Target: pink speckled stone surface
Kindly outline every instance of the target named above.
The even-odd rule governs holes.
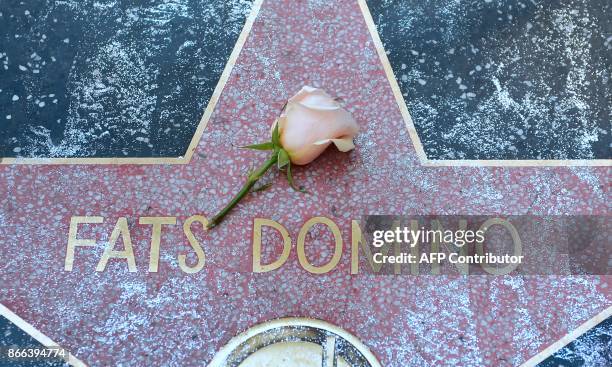
[[[0,166],[0,301],[91,366],[188,366],[205,364],[232,336],[259,322],[279,317],[294,316],[320,318],[348,330],[368,345],[384,366],[514,366],[522,363],[611,304],[610,276],[568,277],[521,276],[507,277],[392,276],[350,275],[350,221],[366,214],[609,214],[610,168],[433,168],[420,165],[356,1],[265,1],[263,6],[191,162],[187,165],[119,166]],[[190,252],[180,226],[164,227],[159,273],[147,273],[151,226],[138,225],[138,216],[178,216],[180,224],[193,214],[213,215],[233,194],[243,181],[248,169],[266,158],[264,153],[239,150],[235,146],[267,139],[270,124],[286,100],[305,84],[318,86],[343,99],[362,127],[356,150],[347,155],[330,150],[309,166],[293,170],[296,181],[308,188],[312,195],[297,195],[277,173],[269,176],[273,188],[248,196],[219,228],[207,233],[197,232],[206,253],[206,267],[196,275],[185,274],[177,267],[176,255]],[[271,218],[285,225],[295,242],[301,225],[312,216],[327,216],[341,227],[345,246],[341,265],[327,275],[311,275],[298,265],[294,250],[283,268],[267,274],[251,273],[252,222],[255,217]],[[130,274],[124,261],[112,261],[104,273],[94,271],[113,226],[119,216],[128,217],[139,272]],[[98,239],[96,248],[78,248],[72,273],[63,270],[69,222],[72,215],[96,215],[105,217],[104,225],[82,226],[79,236]],[[316,227],[311,233],[308,255],[317,263],[325,263],[331,252],[330,234]]]

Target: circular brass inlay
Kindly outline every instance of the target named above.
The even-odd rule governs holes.
[[[318,320],[302,318],[286,318],[263,323],[255,326],[235,337],[225,346],[220,350],[209,365],[209,367],[382,367],[367,347],[351,334],[331,324]]]

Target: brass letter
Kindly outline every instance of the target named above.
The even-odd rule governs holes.
[[[371,268],[374,273],[379,273],[384,264],[374,262],[373,258],[375,254],[373,254],[361,230],[359,222],[355,220],[352,221],[351,238],[351,274],[359,274],[359,245],[360,245]],[[389,243],[383,245],[380,249],[380,255],[388,255],[392,245],[394,249],[394,253],[396,256],[401,255],[401,243],[394,241],[393,244]],[[394,263],[394,274],[401,274],[401,263]],[[392,224],[392,228],[400,228],[400,221],[395,220]]]
[[[137,272],[131,239],[126,218],[120,216],[113,230],[108,243],[102,256],[96,268],[96,271],[100,272],[105,270],[107,263],[110,258],[127,259],[129,272]],[[114,250],[114,246],[119,236],[120,234],[123,240],[124,250],[120,251]]]
[[[490,218],[482,224],[479,230],[483,231],[485,234],[492,225],[500,225],[504,227],[509,231],[513,241],[514,249],[513,255],[522,255],[522,243],[517,230],[509,221],[499,218]],[[510,264],[505,267],[501,268],[494,267],[484,263],[480,264],[487,273],[495,275],[504,275],[508,274],[517,268],[519,265],[518,263]],[[484,242],[476,242],[476,253],[480,255],[484,255]]]
[[[149,272],[158,272],[159,260],[160,252],[160,248],[162,225],[176,225],[176,217],[141,217],[139,221],[140,224],[153,224],[152,233],[150,247]]]
[[[253,272],[258,273],[268,272],[280,268],[287,260],[289,256],[291,248],[291,240],[287,230],[282,225],[275,221],[262,218],[254,218],[253,239]],[[269,264],[261,264],[261,253],[262,241],[261,237],[262,233],[262,226],[267,226],[275,229],[280,233],[283,240],[283,250],[280,257],[275,261]]]
[[[195,215],[188,218],[183,225],[183,229],[186,236],[191,246],[196,254],[198,258],[198,262],[192,267],[186,264],[186,255],[180,253],[178,256],[179,267],[186,273],[190,273],[191,274],[196,273],[203,269],[205,262],[205,254],[200,244],[193,234],[191,230],[191,226],[193,222],[200,222],[205,230],[208,224],[208,220],[203,216],[199,215]]]
[[[98,224],[103,223],[104,218],[102,217],[72,216],[70,222],[68,243],[67,245],[65,261],[65,271],[72,271],[73,267],[75,248],[77,246],[95,246],[96,242],[92,239],[77,239],[78,224]]]
[[[302,227],[298,235],[297,250],[299,262],[305,270],[315,274],[321,274],[326,273],[333,269],[339,262],[341,258],[343,246],[341,233],[338,227],[331,219],[324,217],[314,217],[307,221]],[[310,264],[305,253],[305,241],[306,235],[310,229],[310,228],[316,224],[325,224],[330,228],[335,238],[335,248],[334,253],[330,261],[325,265],[318,267]]]

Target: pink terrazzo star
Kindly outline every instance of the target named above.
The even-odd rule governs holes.
[[[384,366],[518,366],[611,304],[610,276],[546,277],[542,276],[398,277],[366,274],[350,275],[350,221],[367,214],[594,214],[609,214],[610,167],[563,168],[423,167],[419,162],[357,2],[351,1],[313,1],[305,2],[266,0],[189,165],[30,165],[0,166],[1,205],[0,220],[0,302],[91,366],[186,366],[206,364],[232,336],[259,322],[287,315],[323,319],[351,332],[369,346]],[[185,274],[177,265],[177,254],[191,252],[181,226],[190,215],[212,216],[239,188],[249,167],[264,158],[264,153],[239,150],[235,146],[264,140],[283,103],[305,84],[318,86],[343,99],[363,129],[348,157],[331,149],[308,167],[294,169],[295,180],[309,189],[311,195],[295,194],[281,176],[269,177],[275,183],[269,190],[249,195],[219,227],[207,233],[197,232],[206,253],[206,267],[197,274]],[[272,273],[251,273],[251,246],[254,217],[270,218],[286,226],[294,242],[303,223],[313,216],[327,216],[340,226],[345,246],[341,265],[327,275],[312,275],[298,265],[295,248],[286,264]],[[117,218],[127,217],[139,271],[130,273],[124,260],[112,260],[104,272],[94,271]],[[78,232],[82,238],[95,238],[99,246],[77,249],[73,271],[63,271],[70,218],[77,215],[104,216],[104,224],[83,225]],[[158,273],[147,273],[151,226],[138,224],[139,216],[177,216],[179,225],[164,227]],[[331,253],[330,232],[316,228],[311,232],[308,256],[316,263],[326,263]]]

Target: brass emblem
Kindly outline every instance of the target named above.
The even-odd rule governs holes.
[[[229,343],[220,350],[209,365],[209,367],[382,367],[369,349],[355,337],[347,332],[331,324],[318,320],[302,318],[286,318],[275,320],[257,325],[232,339]]]

